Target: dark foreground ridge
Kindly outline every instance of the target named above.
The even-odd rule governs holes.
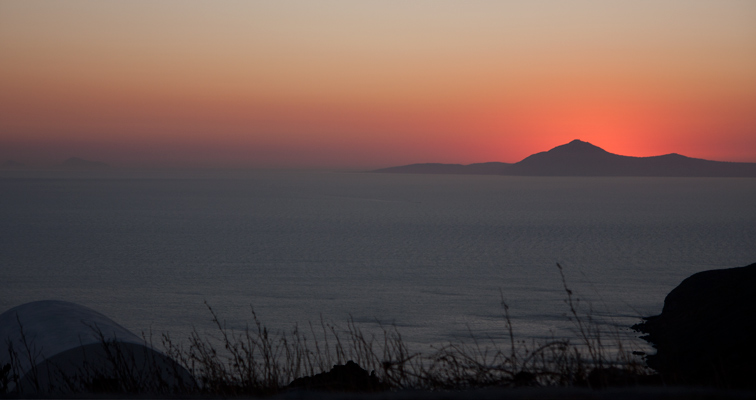
[[[607,176],[680,177],[756,177],[756,163],[744,163],[713,161],[687,157],[675,153],[650,157],[631,157],[610,153],[590,143],[578,140],[574,140],[567,144],[556,147],[548,151],[534,154],[514,164],[494,162],[467,165],[453,164],[416,164],[380,169],[372,172],[387,173],[503,175],[518,176]]]
[[[655,346],[658,354],[647,356],[647,365],[658,371],[668,383],[756,389],[756,277],[756,263],[744,267],[700,272],[687,278],[666,297],[662,313],[634,326],[635,330],[648,334],[644,338]]]
[[[309,390],[339,392],[375,392],[388,390],[390,387],[379,380],[374,371],[370,374],[351,360],[344,365],[334,365],[330,371],[314,375],[297,378],[288,385],[287,389]]]

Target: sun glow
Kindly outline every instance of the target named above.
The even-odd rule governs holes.
[[[427,2],[399,3],[334,1],[315,6],[307,2],[257,3],[180,3],[86,2],[49,3],[32,1],[3,1],[0,9],[0,159],[44,164],[76,155],[127,165],[281,166],[367,168],[419,162],[471,163],[493,161],[516,162],[530,154],[581,138],[618,154],[644,156],[676,152],[696,157],[736,161],[756,161],[756,23],[756,2],[703,3],[675,0],[621,4],[578,1],[573,4],[526,2]]]

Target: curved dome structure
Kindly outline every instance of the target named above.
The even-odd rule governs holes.
[[[152,348],[142,339],[102,314],[81,305],[63,301],[46,300],[28,303],[9,309],[0,315],[0,340],[4,344],[0,351],[0,369],[10,363],[11,373],[17,377],[17,385],[12,384],[10,389],[22,393],[126,392],[135,393],[160,393],[173,392],[195,384],[189,372],[174,361]]]

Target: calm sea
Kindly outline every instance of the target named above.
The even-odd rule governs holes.
[[[577,178],[407,175],[317,172],[266,172],[194,174],[79,174],[72,176],[38,173],[4,172],[0,179],[0,311],[33,300],[54,299],[73,301],[102,312],[134,332],[169,332],[175,337],[185,337],[193,328],[204,333],[212,328],[206,301],[231,328],[242,328],[251,321],[250,308],[274,331],[323,320],[345,327],[349,317],[366,330],[394,323],[409,343],[424,347],[474,335],[496,339],[504,338],[501,297],[509,304],[516,334],[523,339],[569,335],[572,326],[566,319],[565,293],[556,264],[560,263],[583,311],[621,329],[661,310],[665,295],[686,277],[701,270],[742,266],[756,262],[756,178]]]

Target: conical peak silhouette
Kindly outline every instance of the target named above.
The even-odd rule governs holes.
[[[562,153],[585,154],[590,154],[609,153],[603,149],[588,142],[583,141],[576,139],[568,143],[555,147],[548,151],[548,153]]]

